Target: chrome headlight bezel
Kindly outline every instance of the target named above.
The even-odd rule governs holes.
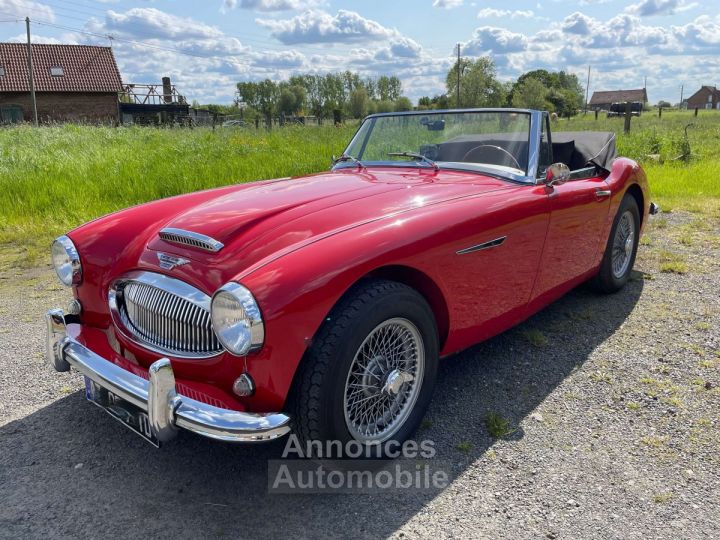
[[[57,238],[53,243],[51,247],[51,263],[61,283],[67,286],[77,285],[81,283],[82,279],[82,266],[78,250],[68,236],[64,235]]]
[[[255,352],[263,346],[265,334],[261,311],[251,292],[243,286],[235,282],[229,282],[216,291],[212,298],[211,305],[211,318],[213,329],[218,339],[225,349],[232,354],[239,356],[244,356],[251,352]]]

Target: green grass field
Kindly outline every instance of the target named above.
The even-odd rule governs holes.
[[[5,265],[30,265],[46,258],[49,244],[54,237],[86,221],[114,210],[146,201],[220,185],[320,171],[329,168],[331,154],[340,154],[357,126],[351,124],[343,127],[297,127],[277,129],[270,132],[241,129],[200,129],[108,128],[69,125],[36,129],[26,126],[0,129],[0,245],[3,249]],[[619,153],[640,161],[647,171],[654,199],[667,209],[685,209],[717,215],[720,204],[720,183],[716,173],[720,168],[720,113],[702,111],[696,119],[691,112],[666,112],[660,121],[654,112],[634,119],[630,135],[622,135],[623,118],[594,120],[592,115],[559,121],[552,128],[556,130],[609,130],[618,132]],[[683,128],[688,123],[695,124],[688,132],[693,155],[689,163],[673,159],[682,154]]]

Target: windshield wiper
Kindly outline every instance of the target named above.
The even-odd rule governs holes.
[[[422,161],[433,167],[436,171],[440,169],[436,162],[421,154],[407,151],[401,152],[391,152],[387,155],[391,156],[407,157]]]
[[[365,165],[361,161],[354,157],[348,154],[343,153],[343,154],[336,158],[333,155],[333,166],[341,162],[345,162],[350,161],[357,165],[358,168],[365,168]]]

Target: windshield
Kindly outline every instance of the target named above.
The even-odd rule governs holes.
[[[437,113],[381,116],[367,118],[344,153],[346,165],[354,166],[349,160],[353,158],[360,161],[363,166],[384,165],[396,165],[402,162],[424,167],[433,166],[474,170],[487,170],[511,176],[528,176],[529,156],[530,113],[514,111],[459,111]]]

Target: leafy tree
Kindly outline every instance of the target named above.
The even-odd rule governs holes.
[[[401,81],[395,76],[380,76],[377,81],[377,88],[378,96],[381,101],[389,100],[390,101],[395,101],[401,96],[402,88]]]
[[[475,61],[465,58],[456,61],[446,77],[446,87],[453,106],[458,106],[456,95],[457,90],[458,70],[460,71],[460,107],[498,107],[504,104],[506,97],[504,87],[496,78],[496,71],[493,61],[488,57],[479,57]]]
[[[393,112],[394,108],[394,102],[387,100],[380,100],[375,102],[375,112],[382,113]]]
[[[411,100],[405,96],[401,96],[395,101],[394,106],[394,111],[412,111],[413,107]]]
[[[358,117],[375,110],[384,110],[391,111],[398,106],[404,109],[413,108],[402,96],[402,82],[395,76],[382,76],[378,78],[362,78],[356,73],[347,71],[339,73],[330,73],[323,75],[308,74],[292,76],[288,80],[277,83],[267,79],[260,82],[241,82],[237,84],[239,101],[245,104],[244,111],[250,114],[253,110],[269,119],[275,114],[296,114],[301,111],[306,111],[320,118],[332,117],[336,111]]]
[[[577,114],[583,103],[584,97],[583,88],[580,83],[577,75],[563,71],[555,72],[549,72],[543,69],[538,69],[522,74],[510,91],[510,101],[515,104],[515,92],[522,88],[527,81],[532,79],[540,82],[547,91],[545,95],[546,101],[545,109],[553,110],[561,116],[571,116]]]
[[[350,112],[354,118],[362,118],[368,114],[369,104],[368,92],[362,87],[358,87],[350,94]]]
[[[257,83],[253,82],[241,82],[237,84],[238,93],[242,102],[255,109],[259,109],[258,100],[257,87]]]
[[[524,108],[542,110],[547,110],[552,108],[548,106],[548,96],[550,92],[540,79],[532,78],[526,78],[522,83],[518,83],[513,90],[512,101],[513,106],[519,108]]]
[[[281,113],[288,114],[292,114],[298,110],[297,100],[295,94],[288,88],[283,88],[280,92],[278,103],[278,108]]]
[[[278,96],[278,87],[276,83],[269,79],[266,79],[257,84],[257,108],[269,121],[276,108]]]
[[[444,95],[438,95],[434,96],[431,100],[431,105],[433,109],[446,109],[450,108],[450,102],[448,96],[443,94]]]

